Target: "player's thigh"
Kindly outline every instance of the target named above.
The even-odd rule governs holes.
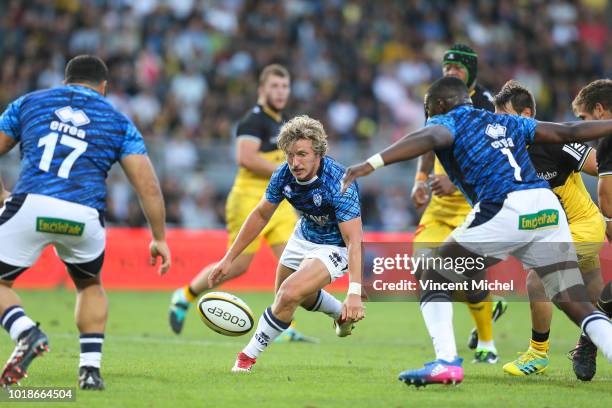
[[[348,271],[348,256],[346,248],[332,245],[327,245],[317,244],[298,238],[294,233],[289,240],[282,255],[279,260],[280,264],[291,270],[299,270],[305,260],[310,259],[319,259],[326,268],[328,273],[329,283],[342,276]]]
[[[99,276],[104,262],[105,254],[106,232],[101,214],[96,210],[92,208],[73,203],[67,203],[55,210],[53,216],[57,225],[50,229],[62,230],[63,233],[52,234],[51,242],[54,246],[57,254],[67,267],[69,273],[77,287],[83,287],[99,283]]]
[[[228,248],[231,246],[237,237],[240,230],[251,212],[257,205],[261,197],[251,194],[242,193],[233,189],[231,190],[226,202],[226,220],[228,236]],[[261,239],[259,235],[253,242],[247,246],[243,252],[245,254],[253,254],[257,252],[261,244]]]
[[[317,258],[304,259],[299,268],[299,269],[289,275],[280,286],[277,294],[278,302],[281,303],[288,300],[301,301],[326,286],[330,281],[330,274],[327,265]]]
[[[585,276],[600,269],[599,253],[604,244],[605,236],[605,223],[599,213],[591,217],[572,222],[569,226],[572,238],[575,246],[578,259],[579,268],[581,272]]]
[[[552,192],[544,191],[537,191],[533,196],[540,204],[539,217],[545,214],[552,220],[554,215],[558,213],[558,221],[543,228],[532,229],[533,237],[531,242],[513,253],[524,265],[535,270],[542,282],[547,297],[551,299],[561,292],[578,285],[583,285],[583,280],[578,268],[578,260],[571,232],[564,212],[560,204]],[[588,302],[588,299],[574,299],[580,301]],[[543,217],[544,224],[549,224]],[[524,225],[520,220],[518,225]]]
[[[469,252],[481,256],[486,256],[486,261],[493,264],[501,260],[505,260],[512,251],[523,246],[524,234],[520,232],[512,234],[512,230],[516,228],[516,214],[511,210],[505,207],[506,201],[501,202],[481,202],[476,205],[466,218],[463,224],[456,228],[445,243],[447,252],[452,253],[458,250],[457,244]]]
[[[270,247],[277,247],[286,244],[290,238],[294,230],[297,219],[295,212],[289,203],[284,200],[279,206],[261,234]]]
[[[13,195],[6,201],[4,206],[0,211],[0,262],[4,265],[0,271],[0,279],[13,281],[26,269],[35,263],[45,246],[49,244],[49,235],[38,230],[39,219],[46,204],[39,199],[40,195]]]

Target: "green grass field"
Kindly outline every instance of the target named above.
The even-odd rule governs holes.
[[[556,312],[551,338],[552,344],[551,364],[547,375],[516,379],[503,374],[501,362],[494,366],[474,365],[470,363],[472,354],[464,344],[472,324],[465,305],[455,304],[455,323],[459,352],[468,362],[464,364],[466,379],[460,386],[430,386],[416,390],[397,381],[397,373],[408,368],[415,368],[432,359],[433,351],[416,303],[371,303],[367,305],[367,316],[347,339],[336,338],[328,316],[300,310],[297,315],[298,327],[303,333],[321,338],[320,344],[273,344],[260,358],[251,374],[231,374],[230,370],[236,354],[249,339],[249,335],[237,338],[225,337],[211,331],[202,323],[194,310],[190,311],[184,332],[180,337],[172,334],[166,322],[169,293],[110,292],[110,316],[104,348],[103,373],[107,386],[104,392],[77,392],[76,403],[51,404],[55,406],[113,407],[134,406],[159,407],[167,406],[292,407],[409,407],[426,405],[483,407],[599,407],[612,406],[612,366],[599,356],[597,375],[591,383],[582,383],[576,380],[565,354],[574,345],[578,332],[561,313]],[[19,291],[28,315],[40,322],[50,338],[51,352],[36,360],[30,368],[30,377],[22,381],[23,386],[75,387],[79,352],[78,335],[73,322],[74,292],[58,290],[54,291]],[[511,303],[508,313],[494,326],[502,362],[508,361],[527,346],[530,329],[527,303]],[[272,294],[239,293],[258,316],[272,300]],[[0,343],[3,359],[8,357],[13,346],[7,334]]]

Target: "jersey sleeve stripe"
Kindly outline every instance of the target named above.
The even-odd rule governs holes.
[[[587,159],[592,152],[594,150],[590,147],[588,147],[588,148],[580,161],[578,165],[578,171],[582,171],[582,169]]]
[[[579,152],[578,152],[573,148],[568,145],[564,145],[562,149],[564,151],[573,157],[578,161],[582,160],[581,159],[581,156]]]
[[[260,138],[256,136],[244,134],[245,135],[241,135],[237,136],[237,139],[249,140],[254,141],[260,144],[261,144],[262,141],[261,138]]]

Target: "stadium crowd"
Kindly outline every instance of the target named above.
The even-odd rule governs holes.
[[[424,123],[422,96],[429,82],[441,76],[441,56],[451,43],[461,41],[470,44],[479,52],[479,82],[493,92],[512,77],[526,85],[537,96],[539,120],[573,120],[570,102],[580,88],[595,78],[612,77],[612,37],[607,21],[612,21],[612,8],[607,0],[491,1],[482,0],[432,1],[302,0],[273,1],[241,0],[8,0],[0,3],[0,109],[23,93],[61,84],[65,63],[71,56],[83,53],[97,54],[107,62],[111,75],[109,99],[134,121],[144,136],[162,182],[170,224],[191,228],[222,228],[225,198],[234,174],[232,130],[235,122],[255,103],[258,69],[271,62],[286,64],[292,74],[292,100],[287,114],[305,113],[323,121],[332,141],[331,155],[347,163],[350,157],[363,157],[376,146],[382,146]],[[362,189],[366,229],[407,230],[419,220],[407,198],[414,169],[410,166],[389,170],[389,182],[365,185]],[[110,176],[108,221],[117,225],[143,226],[144,220],[128,184],[117,171]],[[18,173],[16,151],[11,162],[3,159],[1,171],[10,188]]]

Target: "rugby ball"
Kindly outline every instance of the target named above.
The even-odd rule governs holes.
[[[246,334],[252,329],[254,321],[253,314],[247,304],[237,297],[231,294],[223,292],[209,292],[202,296],[197,303],[199,313],[202,320],[209,328],[218,333],[229,336],[238,336]]]

